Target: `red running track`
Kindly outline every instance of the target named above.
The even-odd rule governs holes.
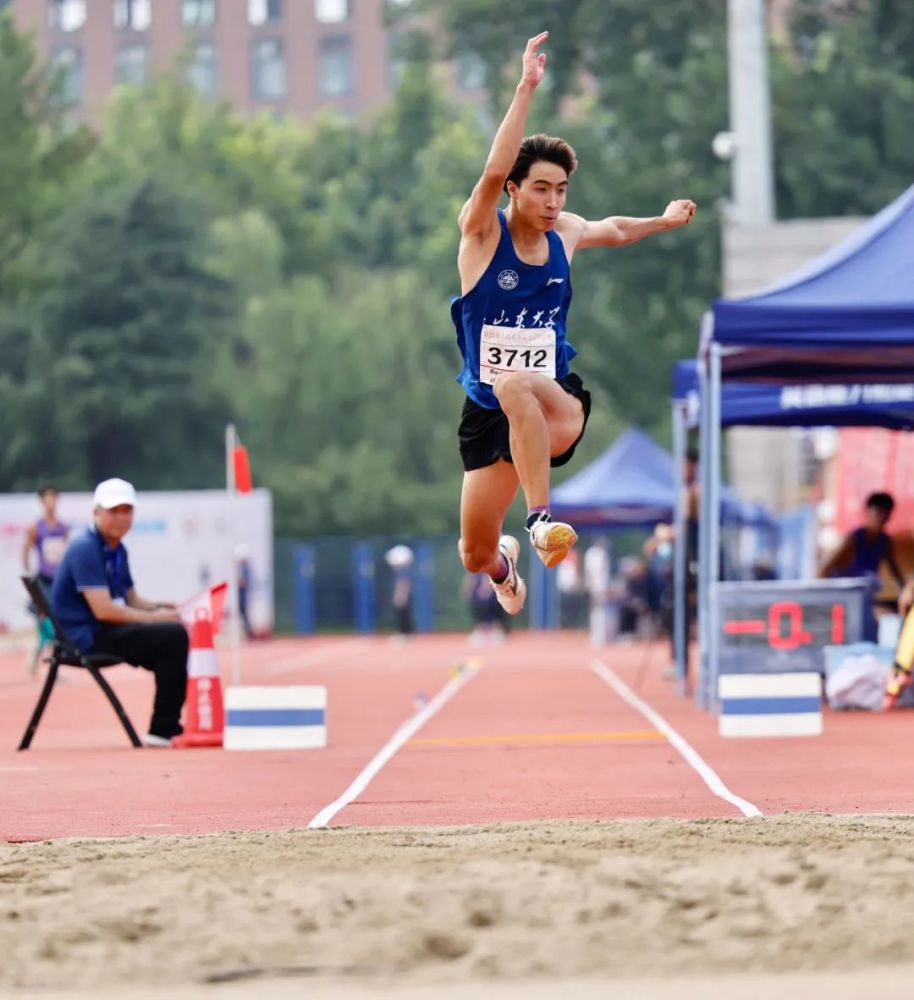
[[[0,654],[0,838],[13,841],[76,836],[112,836],[304,827],[334,804],[330,825],[459,824],[528,819],[741,816],[738,806],[716,795],[653,722],[625,700],[593,667],[600,659],[683,738],[734,795],[768,815],[794,809],[841,813],[908,812],[914,811],[914,780],[907,759],[913,717],[909,714],[827,713],[823,737],[785,740],[721,740],[715,720],[678,695],[664,677],[665,648],[612,646],[595,652],[581,635],[520,633],[501,646],[473,649],[462,636],[423,636],[402,647],[384,638],[325,638],[252,644],[243,650],[242,676],[245,683],[310,683],[327,685],[329,747],[315,751],[133,750],[108,705],[89,678],[71,669],[54,693],[31,750],[14,752],[38,693],[38,682],[26,675],[27,651]],[[348,805],[337,801],[403,723],[414,718],[418,706],[446,687],[452,695]],[[144,672],[121,666],[107,673],[140,731],[151,706],[152,679]],[[454,681],[455,668],[472,658],[479,662]]]

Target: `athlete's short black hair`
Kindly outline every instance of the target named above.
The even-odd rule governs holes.
[[[41,498],[43,498],[45,494],[51,493],[52,494],[59,495],[59,491],[56,486],[49,484],[42,484],[37,491],[37,495]]]
[[[569,177],[577,169],[577,158],[574,150],[568,142],[563,139],[542,134],[537,134],[523,138],[515,163],[506,179],[504,190],[508,190],[507,185],[509,181],[519,185],[527,177],[533,164],[539,161],[551,162],[561,167]]]
[[[873,508],[883,512],[887,515],[891,514],[895,506],[895,502],[892,496],[885,492],[873,492],[867,499],[866,504],[866,508]]]

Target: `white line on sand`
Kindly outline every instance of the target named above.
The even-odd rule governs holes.
[[[732,793],[717,774],[683,737],[658,713],[649,705],[634,693],[611,669],[601,662],[595,660],[591,665],[591,669],[625,701],[643,715],[658,730],[664,733],[670,743],[699,775],[713,793],[736,807],[747,817],[759,817],[763,815],[756,806]]]
[[[308,824],[308,829],[318,829],[326,827],[337,813],[356,799],[404,744],[410,740],[478,671],[471,668],[465,668],[448,682],[421,710],[402,723],[388,741],[359,774],[342,795],[319,812]]]

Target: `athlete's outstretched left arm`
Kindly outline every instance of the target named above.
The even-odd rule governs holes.
[[[655,234],[668,231],[688,224],[693,217],[696,209],[695,203],[687,199],[670,202],[662,216],[650,218],[635,218],[615,216],[596,221],[589,221],[571,213],[563,212],[557,228],[565,239],[576,249],[598,246],[623,246]]]

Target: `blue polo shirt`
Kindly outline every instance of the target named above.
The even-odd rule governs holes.
[[[107,588],[113,600],[123,600],[134,585],[130,572],[127,551],[122,543],[110,548],[93,525],[70,543],[58,568],[54,580],[51,598],[53,610],[61,625],[73,642],[84,652],[92,648],[100,624],[82,593],[87,588]]]

